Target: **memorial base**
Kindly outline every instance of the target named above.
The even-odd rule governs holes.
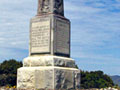
[[[18,69],[17,83],[17,87],[19,90],[23,89],[28,90],[80,90],[80,70],[76,69],[77,68],[66,67],[50,66],[39,66],[35,67],[23,67]],[[60,58],[59,56],[58,58]]]

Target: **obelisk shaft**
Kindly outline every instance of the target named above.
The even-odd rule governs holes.
[[[38,10],[37,15],[41,15],[50,14],[55,14],[59,15],[64,16],[64,5],[63,0],[38,0]]]

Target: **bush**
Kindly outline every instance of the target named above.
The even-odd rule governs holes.
[[[16,85],[17,73],[17,69],[21,67],[22,66],[22,62],[19,62],[13,59],[12,59],[8,61],[4,61],[0,66],[0,86],[15,86]]]
[[[97,71],[93,72],[94,71],[90,72],[86,72],[82,71],[81,74],[81,88],[87,89],[92,88],[101,88],[110,87],[114,86],[114,84],[112,80],[109,76],[105,74],[101,71]]]

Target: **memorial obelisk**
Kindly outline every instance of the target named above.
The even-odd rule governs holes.
[[[66,18],[64,16],[64,1],[62,0],[38,0],[38,8],[37,15],[33,18],[31,20],[30,27],[30,31],[29,56],[23,60],[23,67],[18,69],[17,78],[17,88],[20,89],[24,89],[31,90],[29,89],[40,90],[79,90],[80,88],[80,70],[76,69],[75,61],[74,60],[70,58],[70,21]]]

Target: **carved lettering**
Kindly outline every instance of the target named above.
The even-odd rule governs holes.
[[[69,23],[64,21],[65,20],[57,20],[57,26],[56,29],[57,27],[56,35],[57,35],[56,39],[57,37],[56,42],[57,45],[56,46],[57,52],[67,54],[69,54],[70,44],[70,30]]]
[[[49,52],[50,46],[50,21],[48,20],[46,21],[41,21],[32,23],[31,36],[31,51],[32,53],[36,53],[39,52],[40,53]]]

